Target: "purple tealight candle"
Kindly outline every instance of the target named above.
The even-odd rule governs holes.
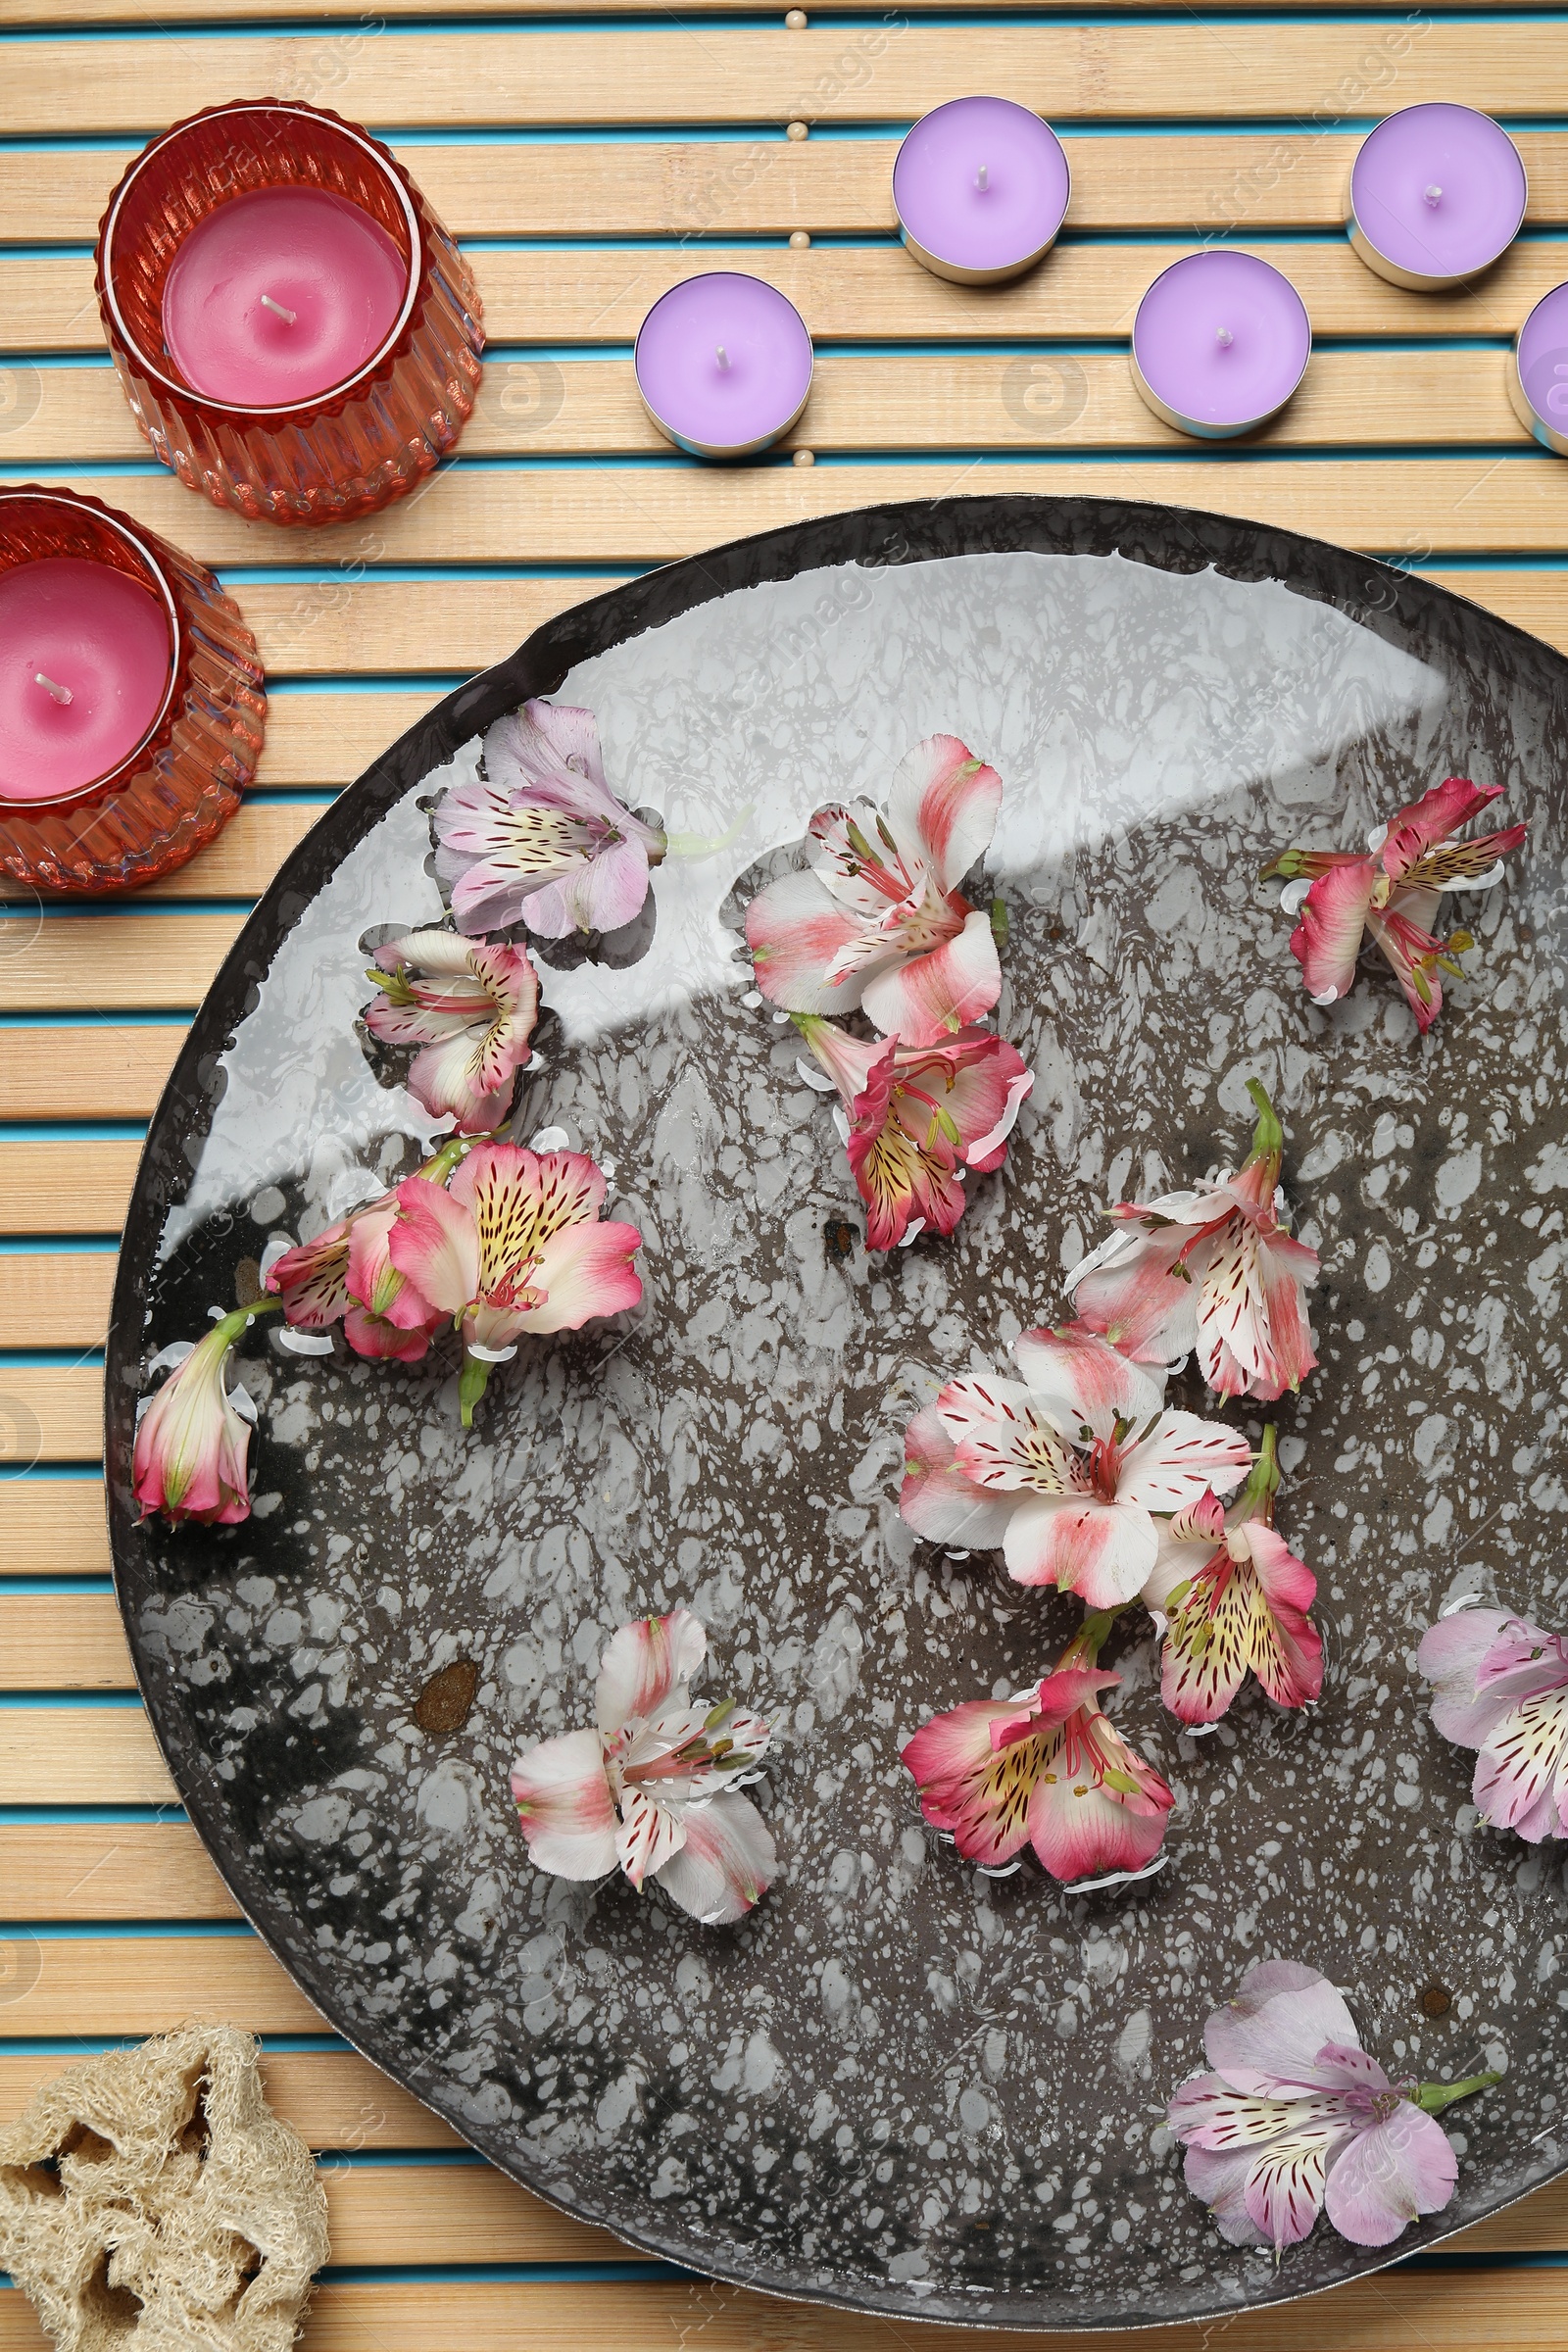
[[[646,316],[635,344],[634,367],[638,388],[652,420],[670,441],[689,454],[719,460],[741,459],[768,448],[790,429],[804,409],[811,381],[814,353],[803,319],[785,296],[759,279],[738,272],[712,272],[682,281],[659,300]]]
[[[1007,279],[1031,268],[1049,251],[1061,226],[1070,197],[1070,174],[1065,153],[1052,128],[1033,111],[1006,99],[977,95],[940,105],[915,123],[901,144],[893,171],[893,197],[903,240],[912,255],[931,272],[956,282],[981,283]]]
[[[1305,306],[1290,280],[1264,261],[1245,252],[1215,246],[1176,261],[1153,281],[1140,302],[1132,333],[1131,364],[1136,387],[1152,411],[1175,429],[1203,440],[1233,438],[1264,424],[1284,407],[1300,383],[1310,354],[1311,332]]]
[[[1464,283],[1494,264],[1516,237],[1526,211],[1527,183],[1523,162],[1507,133],[1490,117],[1462,105],[1435,102],[1415,105],[1389,117],[1365,137],[1351,168],[1347,232],[1361,262],[1386,280],[1416,291],[1442,290]]]
[[[1568,283],[1551,290],[1535,305],[1520,328],[1509,363],[1508,387],[1517,415],[1535,439],[1555,454],[1568,456]]]

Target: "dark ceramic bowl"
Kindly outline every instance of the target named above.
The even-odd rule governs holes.
[[[645,2249],[733,2281],[869,2310],[1004,2328],[1104,2328],[1229,2314],[1364,2274],[1499,2207],[1556,2170],[1568,2050],[1561,1856],[1477,1826],[1465,1754],[1432,1735],[1412,1652],[1444,1598],[1470,1588],[1561,1621],[1562,1189],[1568,1184],[1562,900],[1565,663],[1444,590],[1321,545],[1212,516],[1080,499],[945,501],[836,516],[675,564],[569,612],[430,713],[345,794],[286,863],[218,976],[155,1118],[123,1244],[108,1370],[110,1504],[118,1586],[143,1692],[188,1811],[246,1914],[331,2024],[518,2180]],[[1134,1610],[1114,1640],[1114,1713],[1178,1792],[1162,1877],[1075,1896],[1029,1868],[988,1880],[923,1830],[899,1744],[929,1712],[1038,1677],[1078,1609],[913,1540],[896,1514],[903,1424],[942,1379],[1065,1310],[1061,1274],[1098,1233],[1105,1200],[1237,1162],[1257,1075],[1286,1119],[1288,1190],[1325,1263],[1313,1305],[1323,1362],[1299,1401],[1279,1406],[1285,1533],[1317,1570],[1329,1674],[1317,1708],[1283,1716],[1250,1688],[1211,1738],[1189,1740],[1159,1706],[1151,1623]],[[670,827],[654,930],[619,963],[556,957],[517,1134],[553,1124],[616,1166],[611,1199],[644,1230],[647,1300],[635,1318],[529,1348],[494,1377],[472,1435],[459,1432],[450,1350],[414,1369],[293,1355],[258,1325],[236,1367],[260,1406],[253,1519],[232,1530],[136,1530],[127,1474],[148,1354],[202,1328],[276,1230],[299,1237],[412,1164],[430,1125],[356,1032],[367,932],[440,917],[422,800],[473,764],[476,735],[527,695],[560,695],[598,712],[612,783]],[[737,911],[826,798],[880,793],[909,743],[954,730],[1002,771],[1006,799],[985,880],[1010,913],[1001,1022],[1039,1073],[1004,1176],[980,1181],[957,1236],[870,1260],[842,1152],[737,944]],[[1504,2085],[1455,2111],[1460,2185],[1447,2211],[1374,2253],[1318,2230],[1283,2260],[1229,2248],[1184,2186],[1163,2119],[1210,2011],[1261,1954],[1310,1961],[1347,1988],[1366,2043],[1397,2078],[1507,2064]],[[686,1599],[710,1629],[710,1690],[740,1690],[779,1727],[762,1801],[785,1858],[782,1881],[739,1930],[701,1929],[655,1892],[569,1886],[529,1865],[506,1787],[517,1746],[590,1720],[595,1658],[615,1624]],[[1395,808],[1451,772],[1501,783],[1533,836],[1474,922],[1485,953],[1424,1042],[1382,967],[1327,1014],[1306,1003],[1264,858],[1293,838],[1349,847]]]

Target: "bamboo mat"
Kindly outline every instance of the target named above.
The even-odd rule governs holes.
[[[305,2336],[309,2352],[906,2352],[915,2332],[662,2275],[507,2183],[332,2036],[240,1919],[180,1812],[137,1701],[108,1579],[98,1456],[102,1336],[140,1135],[196,1004],[254,897],[329,798],[435,699],[568,604],[643,567],[743,532],[885,498],[973,490],[1097,491],[1193,504],[1316,533],[1411,565],[1568,649],[1568,470],[1523,441],[1503,395],[1506,344],[1526,307],[1568,270],[1568,46],[1561,14],[1492,0],[1373,14],[1216,0],[1201,14],[1062,0],[999,0],[964,15],[941,0],[792,29],[722,0],[686,0],[678,16],[612,0],[530,21],[513,0],[255,0],[255,17],[205,0],[0,0],[0,470],[86,486],[220,566],[260,637],[273,689],[265,766],[247,808],[203,859],[122,910],[0,908],[0,2116],[74,2054],[201,2014],[229,2016],[264,2035],[271,2096],[322,2154],[334,2253]],[[203,104],[273,90],[330,105],[387,134],[474,259],[493,341],[480,407],[458,461],[417,501],[355,528],[311,535],[245,525],[205,506],[146,462],[100,343],[89,250],[104,199],[142,137]],[[709,473],[662,451],[634,399],[626,346],[663,286],[725,258],[787,288],[821,345],[816,388],[796,439],[821,462]],[[1568,2255],[1568,2187],[1547,2189],[1421,2264],[1257,2320],[1117,2338],[1131,2352],[1482,2352],[1568,2346],[1557,2265]],[[1164,431],[1132,396],[1123,349],[1139,292],[1174,254],[1214,234],[1257,246],[1294,275],[1320,338],[1302,396],[1255,449],[1202,452]],[[1371,119],[1426,96],[1492,106],[1515,127],[1533,181],[1527,236],[1483,287],[1441,300],[1396,293],[1359,270],[1337,227],[1349,155]],[[1041,107],[1064,134],[1075,173],[1071,236],[1039,273],[1010,289],[960,289],[926,278],[893,244],[887,175],[898,132],[939,99],[992,86]],[[0,2291],[0,2352],[41,2342],[23,2297]]]

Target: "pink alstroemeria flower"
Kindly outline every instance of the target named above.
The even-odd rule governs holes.
[[[1197,1349],[1206,1383],[1218,1396],[1277,1399],[1316,1366],[1303,1293],[1319,1274],[1318,1252],[1289,1236],[1278,1186],[1284,1135],[1261,1085],[1248,1082],[1259,1113],[1250,1156],[1240,1170],[1203,1187],[1111,1208],[1119,1229],[1068,1274],[1066,1286],[1080,1321],[1140,1362],[1169,1365]]]
[[[1458,1610],[1431,1626],[1417,1651],[1421,1674],[1434,1686],[1433,1726],[1445,1739],[1479,1751],[1472,1786],[1473,1801],[1490,1827],[1512,1830],[1529,1842],[1568,1836],[1568,1641],[1507,1611],[1481,1607]]]
[[[1457,887],[1484,889],[1501,879],[1501,858],[1524,842],[1528,827],[1523,823],[1462,842],[1449,838],[1469,819],[1499,797],[1504,787],[1477,785],[1452,776],[1369,834],[1367,855],[1287,849],[1263,869],[1263,878],[1286,877],[1281,905],[1299,918],[1289,942],[1314,1002],[1326,1005],[1349,994],[1364,932],[1370,931],[1399,982],[1423,1034],[1443,1007],[1440,968],[1460,974],[1455,956],[1475,944],[1470,934],[1461,930],[1441,941],[1430,929],[1445,891]]]
[[[956,1173],[959,1164],[981,1175],[1001,1166],[1019,1107],[1032,1090],[1034,1077],[1012,1046],[989,1031],[967,1027],[937,1046],[910,1048],[889,1038],[866,1044],[819,1016],[796,1013],[793,1017],[819,1064],[836,1086],[848,1109],[842,1125],[851,1170],[867,1210],[867,1247],[881,1252],[928,1228],[941,1236],[955,1230],[967,1199]],[[802,1063],[802,1072],[813,1086],[823,1083]]]
[[[356,1353],[368,1358],[416,1360],[423,1356],[442,1315],[390,1261],[386,1243],[398,1213],[398,1193],[390,1191],[356,1208],[310,1240],[285,1251],[268,1268],[264,1288],[281,1300],[286,1322],[294,1329],[322,1333],[341,1320],[347,1341]],[[469,1138],[452,1137],[410,1180],[441,1185],[469,1146]]]
[[[132,1472],[134,1493],[145,1516],[161,1515],[173,1526],[190,1519],[205,1525],[242,1523],[251,1511],[248,1472],[250,1426],[228,1396],[224,1375],[231,1348],[256,1315],[273,1310],[276,1301],[258,1301],[221,1317],[175,1366],[143,1408],[135,1430]]]
[[[1005,1700],[968,1701],[928,1721],[902,1749],[902,1759],[916,1781],[922,1812],[931,1827],[951,1834],[962,1857],[991,1868],[1004,1863],[1029,1843],[1044,1868],[1066,1885],[1113,1873],[1146,1871],[1160,1847],[1174,1796],[1162,1779],[1120,1736],[1100,1709],[1099,1693],[1122,1679],[1095,1667],[1113,1611],[1087,1620],[1051,1674],[1034,1690]]]
[[[461,1395],[463,1424],[467,1427],[493,1362],[504,1359],[521,1335],[561,1332],[637,1305],[643,1290],[631,1262],[643,1240],[630,1224],[599,1221],[607,1190],[604,1173],[587,1155],[563,1150],[538,1153],[506,1144],[484,1143],[471,1150],[445,1190],[413,1177],[396,1188],[398,1214],[387,1241],[392,1262],[441,1313],[455,1319],[466,1349]]]
[[[606,781],[596,719],[588,710],[535,700],[492,725],[483,742],[485,778],[452,788],[435,808],[436,873],[448,887],[459,929],[472,936],[521,921],[542,939],[619,930],[639,913],[649,893],[651,868],[665,856],[666,837],[624,807]]]
[[[1259,1456],[1228,1516],[1212,1492],[1160,1527],[1157,1564],[1142,1594],[1146,1606],[1168,1620],[1162,1653],[1163,1701],[1184,1724],[1209,1724],[1224,1716],[1250,1669],[1277,1706],[1298,1708],[1319,1697],[1323,1673],[1321,1641],[1307,1613],[1316,1595],[1316,1576],[1287,1546],[1272,1525],[1273,1499],[1279,1484],[1275,1430],[1266,1426]]]
[[[906,1435],[906,1475],[899,1504],[906,1520],[928,1539],[986,1549],[1000,1544],[1010,1576],[1017,1582],[1076,1591],[1092,1608],[1118,1608],[1136,1595],[1154,1570],[1159,1545],[1155,1514],[1172,1514],[1193,1506],[1210,1489],[1227,1495],[1250,1467],[1250,1449],[1241,1433],[1182,1411],[1162,1410],[1160,1384],[1097,1335],[1071,1328],[1025,1333],[1012,1347],[1022,1382],[973,1376],[953,1381],[909,1425]]]
[[[1445,2107],[1502,2079],[1493,2072],[1448,2083],[1391,2082],[1382,2066],[1361,2048],[1353,2020],[1340,1992],[1315,1968],[1268,1959],[1250,1966],[1234,2000],[1210,2014],[1203,2043],[1213,2073],[1189,2078],[1169,2103],[1169,2125],[1186,2149],[1186,2184],[1210,2210],[1224,2237],[1235,2245],[1272,2245],[1277,2253],[1308,2235],[1321,2209],[1341,2235],[1361,2246],[1390,2244],[1416,2217],[1444,2209],[1458,2176],[1455,2152],[1435,2115]]]
[[[531,1858],[537,1866],[569,1880],[596,1881],[619,1867],[639,1891],[651,1876],[685,1910],[708,1926],[731,1924],[750,1911],[776,1876],[777,1858],[768,1825],[740,1788],[756,1779],[770,1737],[769,1726],[724,1699],[715,1705],[692,1704],[688,1685],[707,1655],[707,1633],[692,1611],[681,1606],[667,1615],[620,1627],[603,1653],[596,1693],[597,1726],[543,1740],[517,1757],[510,1783]]]
[[[370,1033],[388,1045],[420,1047],[409,1072],[407,1086],[432,1117],[454,1116],[461,1133],[484,1132],[499,1126],[511,1110],[517,1071],[529,1058],[539,1001],[539,980],[526,953],[506,945],[476,945],[443,930],[415,932],[378,948],[369,977],[384,994],[366,1008],[364,1018]]]
[[[990,845],[1002,795],[1001,778],[954,736],[929,737],[906,756],[895,773],[885,812],[865,802],[818,808],[808,829],[808,869],[787,873],[760,892],[748,908],[745,928],[761,993],[786,1011],[821,1014],[862,1008],[878,1029],[909,1046],[930,1045],[981,1017],[1000,998],[1001,972],[990,917],[962,898],[956,886]]]

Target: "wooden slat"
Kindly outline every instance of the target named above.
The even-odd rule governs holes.
[[[410,2245],[418,2245],[418,2261],[432,2264],[564,2262],[606,2264],[646,2259],[611,2233],[562,2215],[489,2166],[332,2167],[325,2168],[332,2262],[338,2265],[407,2265]]]
[[[317,2289],[300,2341],[300,2352],[431,2352],[431,2346],[463,2346],[463,2352],[582,2352],[583,2344],[612,2346],[615,2352],[671,2352],[671,2347],[696,2347],[701,2352],[907,2352],[924,2338],[916,2319],[886,2321],[806,2304],[788,2303],[717,2283],[614,2282],[344,2281],[329,2279]],[[1396,2272],[1223,2323],[1130,2330],[1114,2337],[1120,2352],[1561,2352],[1561,2286],[1551,2271],[1511,2274],[1504,2282],[1490,2271]],[[0,2294],[0,2352],[40,2352],[44,2341],[23,2296]],[[1026,2352],[1103,2352],[1104,2334],[1072,2331],[1005,2338]],[[945,2352],[994,2352],[999,2338],[990,2331],[956,2327],[936,2337]]]
[[[439,690],[418,692],[334,693],[324,691],[276,696],[270,699],[263,758],[256,780],[258,789],[337,789],[363,771],[442,697]],[[322,534],[274,531],[262,524],[271,542],[284,538],[290,543],[286,556],[274,546],[273,561],[316,561]],[[322,549],[320,559],[329,562],[343,551]],[[188,528],[180,544],[190,545]]]
[[[0,1367],[0,1443],[4,1447],[3,1467],[10,1472],[28,1467],[30,1462],[91,1461],[100,1455],[102,1441],[102,1372],[97,1366],[40,1365]],[[21,1152],[27,1147],[6,1147]]]
[[[13,914],[0,920],[0,1010],[192,1008],[200,1000],[241,926],[240,913],[158,911],[141,914]]]
[[[14,1936],[6,1955],[6,2025],[8,2036],[117,2035],[165,2032],[190,2020],[231,2020],[258,2034],[318,2034],[327,2030],[320,2015],[306,1999],[258,1936],[247,1931],[235,1934],[117,1936],[66,1935]]]
[[[86,1233],[115,1235],[122,1225],[141,1148],[139,1141],[115,1139],[86,1142],[7,1142],[0,1146],[0,1231],[17,1236]]]
[[[828,452],[957,449],[1184,449],[1192,443],[1159,421],[1138,395],[1124,355],[1100,352],[1080,355],[929,354],[818,358],[808,411],[784,444]],[[1320,349],[1298,397],[1259,440],[1273,447],[1407,445],[1416,418],[1424,445],[1519,443],[1519,430],[1495,350],[1366,352]],[[638,396],[629,360],[568,362],[492,361],[463,445],[464,455],[669,454]],[[43,398],[34,418],[2,444],[17,465],[147,456],[116,379],[100,368],[40,369]]]
[[[0,1256],[0,1348],[101,1347],[108,1329],[110,1301],[117,1260],[111,1253],[81,1252]],[[5,1161],[0,1157],[0,1179]]]
[[[8,1914],[31,1922],[236,1919],[239,1912],[189,1824],[174,1822],[9,1824],[0,1826],[0,1883]],[[0,1625],[8,1619],[20,1596],[0,1600]],[[0,1648],[11,1681],[9,1656]]]
[[[405,2149],[452,2149],[462,2144],[451,2129],[354,2052],[264,2052],[260,2065],[270,2102],[314,2149],[368,2151]],[[10,2123],[39,2087],[59,2074],[67,2062],[58,2054],[5,2051],[0,2051],[0,2123]]]
[[[510,580],[458,578],[436,582],[378,581],[373,578],[280,585],[250,581],[236,591],[270,676],[414,670],[473,672],[510,656],[541,623],[617,584],[623,575],[612,573]]]
[[[148,74],[157,76],[156,120],[165,122],[224,98],[283,95],[328,104],[359,122],[440,127],[472,122],[477,92],[493,123],[588,125],[906,121],[946,99],[994,86],[1059,119],[1329,117],[1333,122],[1461,92],[1471,104],[1499,114],[1535,112],[1568,71],[1568,30],[1560,22],[1238,24],[1213,26],[1191,22],[1042,26],[837,24],[821,19],[808,30],[730,28],[719,38],[696,38],[677,24],[606,36],[593,31],[384,32],[379,37],[272,34],[186,43],[105,40],[94,45],[88,74],[78,42],[39,40],[17,45],[8,58],[7,125],[16,134],[143,131],[149,119]]]
[[[459,237],[892,232],[896,224],[890,192],[896,139],[790,141],[771,138],[665,144],[656,140],[573,144],[567,166],[555,142],[393,146],[448,227]],[[1286,122],[1270,132],[1063,137],[1073,180],[1069,229],[1338,228],[1343,222],[1348,176],[1359,138]],[[112,190],[137,150],[123,148],[0,150],[0,242],[34,243],[45,221],[50,240],[92,242]],[[1514,131],[1528,173],[1530,224],[1550,225],[1568,220],[1568,141],[1557,131]],[[270,16],[288,13],[278,0],[268,0]]]
[[[17,0],[17,24],[53,29],[76,25],[115,25],[138,22],[132,0]],[[307,17],[323,20],[343,19],[358,26],[366,23],[364,0],[265,0],[270,22]],[[215,0],[160,0],[158,15],[162,26],[211,24]],[[1507,10],[1512,15],[1550,8],[1554,0],[1431,0],[1437,13],[1464,7],[1467,13]],[[575,0],[570,14],[583,19],[646,13],[647,0]],[[1082,0],[987,0],[988,14],[1027,8],[1031,14],[1071,13],[1081,8]],[[718,20],[729,14],[755,14],[755,0],[686,0],[681,17],[700,15]],[[1244,8],[1260,15],[1295,7],[1298,0],[1207,0],[1205,14]],[[519,16],[514,0],[465,0],[465,17]],[[378,17],[390,21],[428,14],[427,0],[383,0]],[[1145,9],[1164,5],[1164,0],[1116,0],[1108,12],[1135,20]],[[950,5],[952,0],[907,0],[906,12],[919,13]],[[811,13],[820,26],[833,23],[832,10],[815,7]]]
[[[135,1686],[119,1606],[111,1594],[0,1593],[0,1688],[12,1690],[129,1690]],[[23,1917],[50,1916],[17,1902],[10,1874],[0,1866],[1,1898]],[[0,1826],[0,1864],[5,1856],[8,1831]]]
[[[548,339],[557,345],[630,342],[656,298],[702,269],[736,268],[774,284],[791,297],[817,341],[1120,337],[1128,335],[1139,300],[1154,276],[1188,249],[1173,243],[1064,243],[1036,271],[1003,286],[963,287],[931,276],[897,246],[705,247],[701,254],[654,246],[614,249],[479,248],[473,257],[493,343]],[[1568,275],[1568,243],[1555,237],[1519,243],[1480,283],[1449,295],[1421,295],[1393,287],[1364,268],[1344,240],[1267,244],[1263,254],[1298,285],[1318,336],[1511,336],[1534,302]],[[90,255],[0,256],[0,351],[69,353],[101,348]],[[373,557],[384,526],[381,517],[352,527],[358,558]],[[24,374],[4,392],[20,419],[35,395]]]
[[[17,1026],[0,1031],[0,1120],[80,1118],[87,1109],[95,1118],[137,1118],[151,1114],[187,1030],[184,1022],[117,1023],[90,1016],[74,1026]]]
[[[0,1480],[0,1578],[45,1574],[107,1574],[110,1564],[102,1481],[98,1478],[40,1478]]]
[[[142,1709],[121,1705],[16,1706],[0,1709],[0,1804],[79,1803],[160,1804],[177,1801],[172,1780]],[[17,2027],[16,2032],[71,2031],[69,2024],[64,2028]]]
[[[257,804],[242,808],[209,848],[141,896],[153,902],[234,897],[252,901],[265,889],[289,852],[303,839],[329,804]]]
[[[743,535],[866,505],[971,495],[1101,496],[1193,507],[1303,531],[1372,553],[1559,553],[1568,542],[1568,466],[1521,444],[1521,454],[1415,461],[1310,462],[1064,460],[1047,465],[951,458],[927,463],[729,468],[686,466],[455,471],[438,484],[440,497],[390,510],[380,520],[389,560],[418,562],[460,544],[471,561],[547,562],[570,545],[586,562],[667,561]],[[293,561],[295,536],[212,509],[170,478],[84,475],[78,483],[210,561]],[[103,974],[91,959],[72,967],[72,999],[105,1005],[161,1000],[103,994],[133,979],[123,971]],[[351,525],[313,532],[311,554],[324,563],[353,547]],[[0,1010],[13,979],[26,987],[24,958],[17,975],[0,970]],[[188,1004],[189,993],[164,1002]]]

